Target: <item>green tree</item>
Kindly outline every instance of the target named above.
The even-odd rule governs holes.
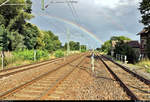
[[[150,11],[149,13],[150,9],[150,0],[142,0],[142,2],[140,2],[140,6],[139,9],[142,16],[142,20],[139,21],[145,25],[145,26],[149,26],[150,22]]]
[[[81,52],[85,52],[86,50],[86,45],[81,45]]]
[[[105,42],[104,43],[101,47],[101,51],[106,53],[110,55],[112,43],[112,41],[116,41],[119,42],[123,41],[127,41],[132,40],[130,38],[123,36],[113,36],[110,38],[111,39]]]
[[[5,26],[6,28],[9,24],[14,25],[11,23],[16,23],[17,22],[18,24],[19,20],[31,19],[33,17],[30,13],[29,15],[30,12],[26,12],[30,10],[27,9],[30,9],[29,6],[25,5],[14,5],[16,6],[10,5],[4,5],[0,7],[0,14],[3,15],[4,19],[5,17],[5,23],[6,21]],[[29,3],[30,0],[24,1],[26,0],[11,0],[6,4],[22,4]]]
[[[111,50],[111,41],[109,40],[105,42],[104,43],[101,47],[101,51],[107,53]]]
[[[113,40],[117,41],[115,40],[122,41],[126,41],[124,40],[128,41],[132,39],[129,38],[124,36],[113,36],[113,38],[112,36],[110,40],[112,41]]]
[[[79,50],[80,46],[80,43],[78,42],[71,41],[69,42],[70,48],[70,50],[75,51],[75,50]],[[65,50],[67,50],[67,44],[66,42],[64,46]]]
[[[40,37],[40,33],[39,29],[35,26],[29,23],[28,23],[24,26],[23,30],[22,34],[23,33],[22,35],[24,36],[23,42],[24,40],[24,45],[25,45],[27,49],[34,49],[38,48],[39,43],[38,42],[38,37]]]
[[[26,20],[30,20],[33,16],[32,14],[31,16],[31,5],[4,5],[0,7],[0,25],[4,25],[5,28],[8,33],[7,35],[9,40],[8,39],[9,43],[8,46],[8,50],[10,50],[10,51],[18,49],[20,47],[25,47],[24,44],[24,37],[28,37],[26,35],[26,33],[24,33],[24,29],[23,29],[26,25]],[[26,3],[31,4],[33,3],[29,0],[8,0],[10,1],[6,4],[24,4]],[[1,1],[0,2],[1,3],[5,2],[3,1],[5,0]]]
[[[25,38],[16,31],[15,32],[11,32],[8,37],[9,37],[9,42],[8,49],[11,51],[17,50],[25,48],[23,38]]]
[[[1,51],[5,51],[8,50],[9,41],[8,34],[11,33],[7,30],[5,28],[2,24],[0,27],[0,49]]]
[[[136,63],[138,61],[138,57],[135,52],[133,48],[132,48],[127,44],[122,41],[120,42],[119,42],[116,44],[114,52],[115,52],[115,56],[117,54],[126,55],[127,57],[128,62],[131,63]]]
[[[61,43],[59,39],[58,40],[58,36],[56,36],[50,31],[43,31],[44,36],[42,40],[43,40],[45,47],[44,45],[44,49],[48,50],[50,52],[55,51],[61,48]]]

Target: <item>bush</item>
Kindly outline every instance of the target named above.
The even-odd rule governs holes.
[[[115,58],[116,54],[126,55],[127,57],[127,59],[129,63],[133,63],[134,64],[138,62],[138,59],[139,55],[137,54],[136,53],[134,49],[127,44],[122,41],[123,42],[120,42],[116,44],[114,52],[115,52],[114,56]]]
[[[41,60],[39,59],[43,58],[47,59],[49,57],[49,53],[46,49],[45,51],[41,50],[37,50],[37,55],[36,56],[37,60]]]
[[[141,60],[141,61],[136,64],[143,67],[147,66],[150,67],[150,60],[148,59],[145,59]]]
[[[86,49],[81,49],[81,52],[86,52]]]
[[[64,57],[64,52],[61,50],[57,50],[55,53],[55,57],[57,58]]]
[[[18,57],[24,60],[34,60],[34,50],[24,50],[22,51],[17,51],[13,52],[13,55],[16,57]],[[49,55],[48,51],[39,50],[35,50],[37,51],[36,55],[36,59],[39,60],[42,58],[48,57],[48,53]]]

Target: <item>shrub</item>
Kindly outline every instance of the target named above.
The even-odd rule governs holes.
[[[86,52],[86,49],[81,49],[81,52]]]
[[[145,66],[150,67],[150,60],[148,59],[145,59],[141,60],[141,61],[137,63],[137,65],[145,67]]]
[[[44,50],[37,50],[37,55],[36,56],[37,60],[40,60],[42,58],[47,59],[49,56],[49,52],[46,50],[42,51]]]
[[[55,55],[56,58],[64,57],[64,52],[61,50],[57,50],[54,55]]]
[[[150,69],[147,69],[147,72],[150,73]]]
[[[24,50],[22,51],[17,51],[13,52],[13,55],[16,57],[18,57],[24,60],[34,60],[34,50]],[[48,57],[48,53],[49,55],[48,51],[44,50],[46,51],[42,50],[37,50],[36,53],[37,51],[36,55],[36,59],[39,60],[42,58],[47,57]]]

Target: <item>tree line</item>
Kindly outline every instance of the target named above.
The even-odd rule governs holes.
[[[100,47],[102,48],[97,48],[97,50],[105,53],[108,55],[111,55],[112,48],[113,46],[112,47],[112,42],[115,41],[115,45],[113,51],[114,49],[114,56],[112,57],[116,57],[116,54],[125,55],[127,56],[127,59],[129,63],[134,63],[138,62],[139,55],[137,55],[134,49],[130,46],[129,46],[127,42],[131,41],[131,39],[127,37],[123,36],[114,36],[110,38],[111,39],[107,41]]]
[[[34,18],[34,15],[32,15],[32,11],[31,6],[32,8],[32,2],[29,0],[11,0],[7,3],[10,4],[24,4],[26,3],[31,5],[14,5],[16,6],[8,5],[4,5],[0,7],[0,50],[3,51],[14,51],[26,49],[30,50],[33,49],[37,49],[46,50],[50,52],[57,51],[55,50],[61,49],[65,50],[66,48],[66,43],[63,47],[61,41],[60,42],[59,37],[54,34],[50,31],[46,31],[40,30],[37,26],[32,24],[28,22],[30,19]],[[80,43],[78,42],[71,41],[70,44],[71,51],[72,50],[79,50]],[[6,0],[1,0],[0,3],[1,4]],[[85,46],[86,45],[82,45],[83,50]]]

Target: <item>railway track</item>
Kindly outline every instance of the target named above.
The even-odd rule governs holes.
[[[20,72],[27,71],[28,70],[37,68],[41,66],[53,63],[60,61],[63,61],[65,59],[63,58],[56,58],[58,59],[53,59],[45,61],[34,63],[26,65],[15,67],[10,68],[6,69],[0,71],[0,78],[6,77],[12,75],[13,75]],[[73,55],[66,57],[66,59],[69,57],[73,57]]]
[[[104,56],[100,55],[102,56],[98,56],[99,58],[103,63],[106,67],[107,69],[111,74],[119,83],[120,85],[131,99],[134,100],[150,100],[150,87],[149,80],[145,79],[144,78],[140,76],[135,73],[133,75],[133,72],[129,72],[128,70],[124,70],[126,69],[122,66],[117,64],[113,61],[109,59]]]
[[[72,73],[75,69],[84,59],[84,57],[88,54],[81,54],[83,55],[78,55],[77,57],[72,59],[64,64],[61,65],[56,68],[55,69],[41,75],[35,78],[34,79],[24,83],[24,84],[18,86],[9,90],[6,92],[0,94],[0,99],[3,100],[21,99],[25,100],[30,99],[28,100],[39,99],[43,99],[49,96],[50,93],[52,93],[52,89],[53,90],[66,78]],[[70,63],[75,64],[75,67],[69,66]],[[79,59],[80,57],[80,61]]]

